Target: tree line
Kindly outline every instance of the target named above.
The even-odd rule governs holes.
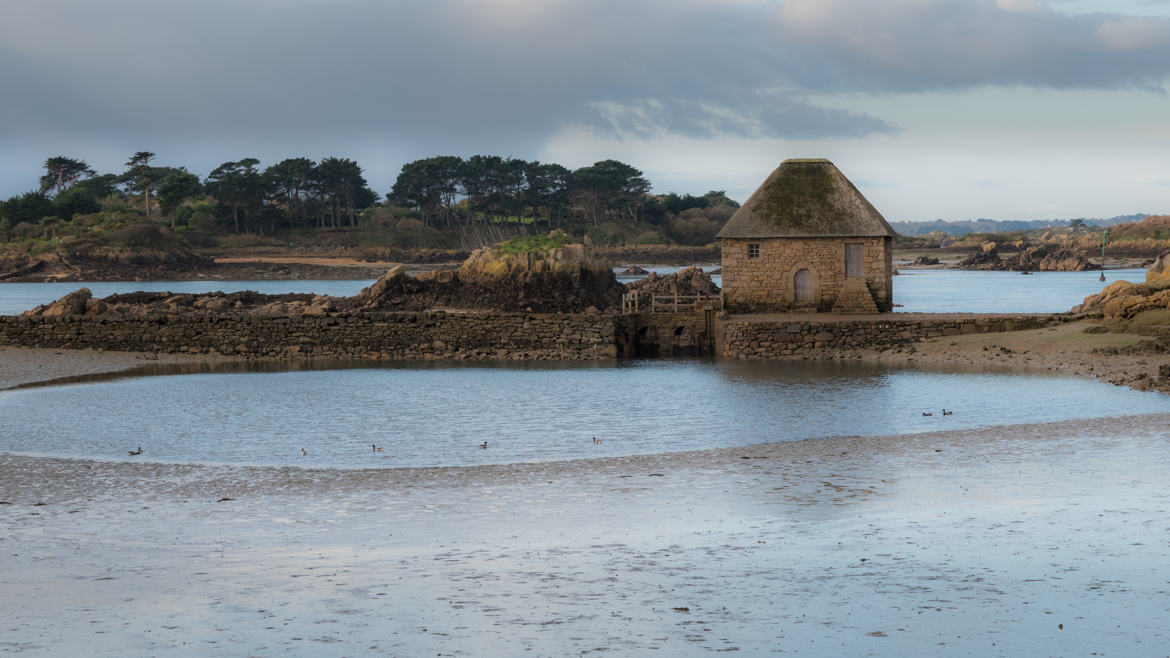
[[[356,226],[358,211],[375,203],[379,200],[363,176],[361,167],[353,160],[331,157],[315,162],[307,158],[289,158],[262,170],[254,157],[222,163],[202,179],[184,167],[152,166],[156,154],[141,150],[130,157],[121,173],[98,174],[83,160],[62,156],[47,158],[38,189],[0,201],[0,221],[11,227],[20,223],[43,224],[46,220],[68,222],[78,215],[100,214],[111,205],[105,202],[113,198],[139,203],[145,221],[165,221],[173,228],[187,223],[199,210],[192,205],[198,202],[209,204],[218,229],[234,232],[270,233],[277,228]]]
[[[278,229],[354,227],[360,222],[363,209],[384,205],[435,229],[520,223],[562,228],[579,235],[604,226],[633,227],[642,223],[661,224],[694,209],[738,206],[719,190],[703,196],[650,195],[650,183],[636,167],[611,159],[573,170],[558,164],[487,155],[430,157],[405,164],[387,195],[382,199],[371,189],[359,164],[350,159],[330,157],[317,162],[303,157],[285,159],[264,169],[255,157],[222,163],[203,178],[182,167],[155,166],[156,154],[140,150],[129,157],[120,173],[98,173],[83,160],[60,155],[45,159],[38,189],[0,201],[0,229],[28,224],[69,223],[76,217],[109,214],[112,207],[135,208],[144,221],[217,232],[269,234]]]
[[[641,221],[650,184],[638,169],[616,160],[605,160],[573,171],[559,164],[491,156],[476,155],[466,159],[455,156],[442,156],[414,161],[404,166],[388,196],[391,201],[417,211],[424,224],[447,226],[463,224],[473,225],[515,220],[542,221],[553,227],[561,227],[575,218],[596,228],[606,221],[633,223]]]

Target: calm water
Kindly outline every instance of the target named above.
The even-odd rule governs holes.
[[[1039,312],[1052,313],[1066,311],[1089,295],[1099,292],[1103,286],[1121,279],[1137,282],[1144,281],[1144,269],[1108,270],[1105,284],[1098,280],[1099,272],[1048,272],[1026,276],[1011,272],[984,272],[941,270],[910,270],[894,278],[894,296],[898,312]],[[96,297],[136,291],[169,291],[178,293],[231,292],[251,290],[269,294],[292,293],[310,293],[352,297],[374,282],[369,280],[193,281],[35,283],[0,283],[0,315],[15,315],[39,305],[53,301],[82,287],[88,287]],[[649,268],[664,275],[682,268],[677,267]],[[618,275],[619,281],[628,282],[641,277]],[[713,275],[716,285],[721,284],[721,276]]]
[[[858,363],[720,362],[694,360],[621,362],[610,364],[409,364],[347,369],[156,376],[0,392],[0,452],[125,460],[127,450],[144,447],[143,459],[171,462],[320,466],[350,468],[508,463],[656,453],[847,435],[878,435],[1117,415],[1170,412],[1170,398],[1075,378],[903,370]],[[941,408],[954,409],[954,415],[942,417]],[[374,454],[372,444],[387,448]]]
[[[1100,292],[1104,286],[1119,280],[1141,282],[1145,280],[1145,269],[1106,270],[1106,282],[1099,281],[1100,272],[1042,272],[1026,275],[1014,272],[940,270],[907,270],[894,277],[894,302],[902,306],[894,310],[901,312],[1053,313],[1067,311],[1088,296]]]

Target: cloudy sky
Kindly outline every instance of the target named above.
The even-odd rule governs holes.
[[[200,0],[12,0],[0,25],[0,198],[34,188],[45,158],[61,154],[83,159],[101,172],[120,172],[134,151],[154,151],[159,165],[184,166],[202,176],[224,161],[256,156],[266,166],[287,157],[348,157],[359,161],[375,191],[387,193],[403,163],[432,155],[495,154],[580,167],[610,157],[641,168],[658,192],[700,193],[718,188],[743,201],[785,157],[830,157],[890,220],[1073,218],[1170,211],[1170,0]]]

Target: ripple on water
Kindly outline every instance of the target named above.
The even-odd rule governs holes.
[[[850,435],[881,435],[1131,414],[1170,412],[1170,398],[1076,378],[999,373],[914,370],[854,362],[729,362],[676,360],[599,363],[379,364],[375,366],[271,372],[213,372],[191,375],[141,377],[0,392],[0,452],[125,460],[127,451],[143,446],[142,461],[345,468],[372,468],[476,465],[649,454]],[[942,407],[956,412],[943,417]]]

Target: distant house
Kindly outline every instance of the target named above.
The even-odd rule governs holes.
[[[823,159],[785,159],[717,234],[721,241],[724,308],[732,312],[825,311],[848,313],[888,312],[892,310],[892,239],[897,235],[883,217],[830,161]]]

